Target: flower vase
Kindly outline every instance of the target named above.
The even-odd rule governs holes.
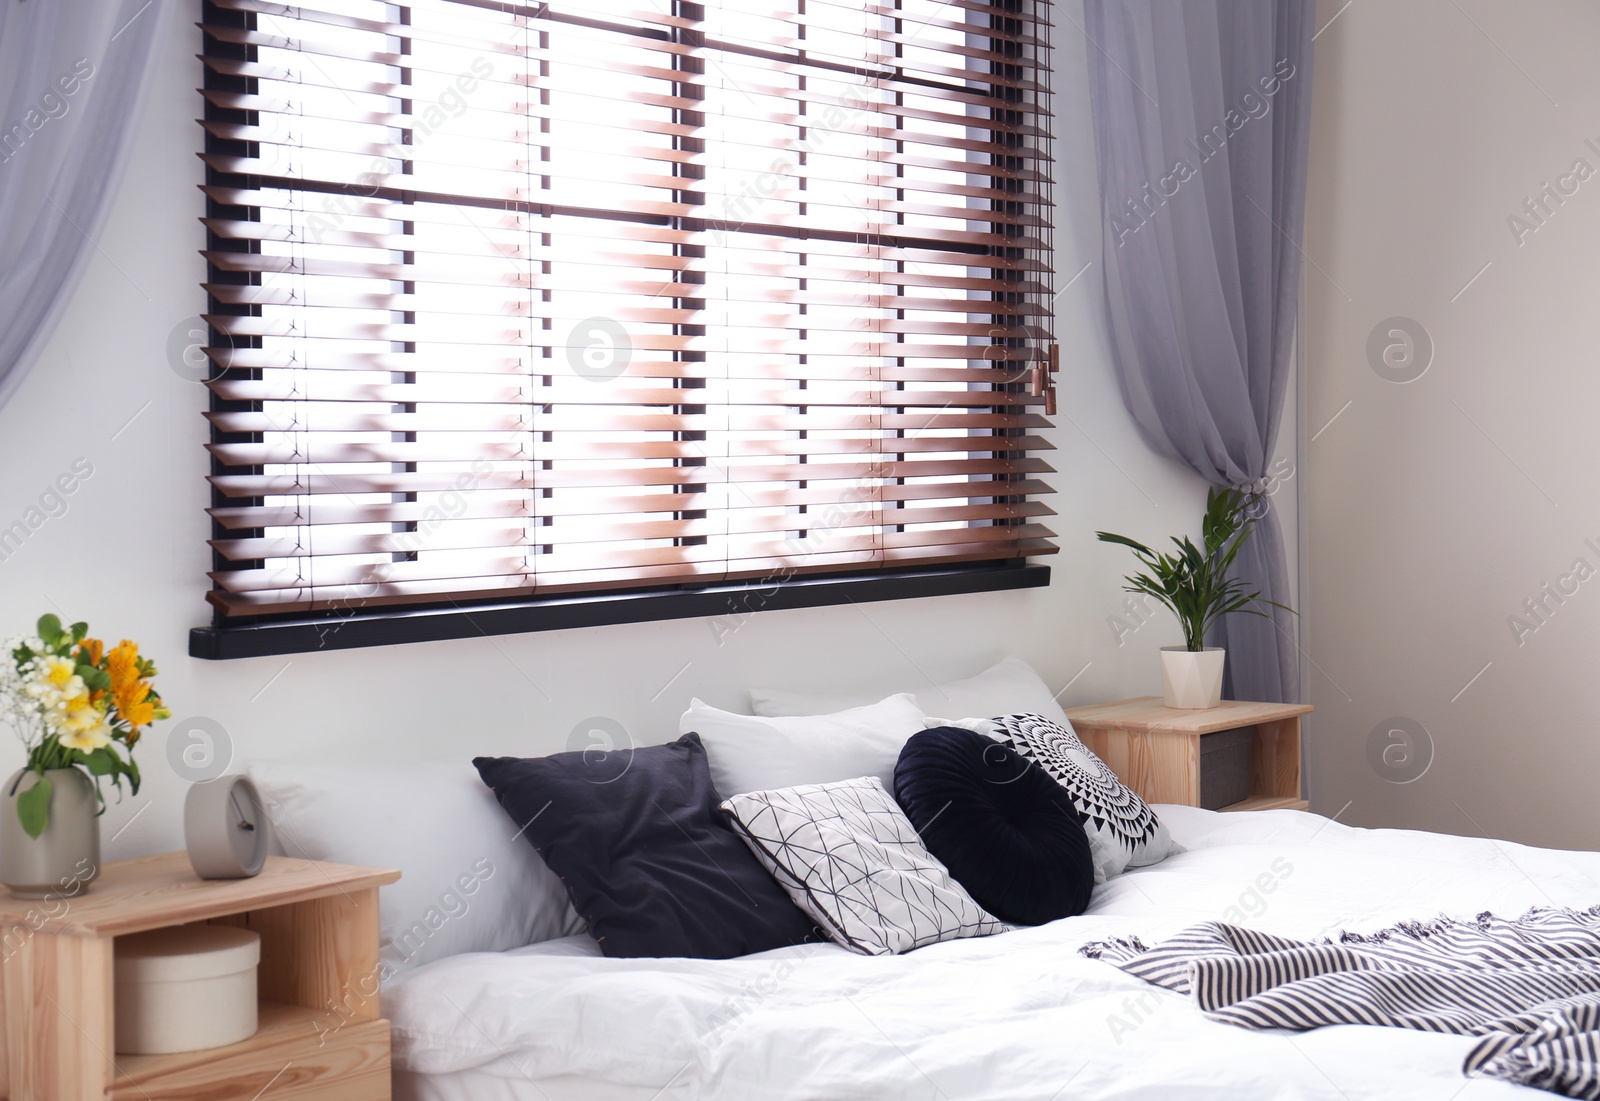
[[[26,832],[18,816],[17,799],[40,781],[39,774],[26,768],[17,772],[7,782],[0,798],[0,882],[16,897],[32,899],[75,896],[84,892],[100,871],[100,847],[97,793],[92,779],[79,768],[49,769],[44,774],[52,786],[47,826],[37,839]]]

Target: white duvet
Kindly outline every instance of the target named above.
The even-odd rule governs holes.
[[[1164,805],[1157,809],[1187,851],[1153,867],[1133,870],[1097,888],[1088,915],[998,936],[945,943],[891,958],[862,957],[830,945],[781,950],[731,961],[605,960],[588,938],[570,938],[505,953],[461,955],[432,963],[396,981],[385,993],[401,1096],[478,1099],[639,1097],[782,1101],[976,1098],[1025,1101],[1088,1099],[1485,1099],[1548,1096],[1505,1084],[1464,1078],[1459,1067],[1472,1039],[1368,1027],[1335,1027],[1308,1033],[1254,1033],[1207,1021],[1186,1001],[1076,952],[1085,941],[1132,934],[1152,943],[1199,920],[1224,920],[1298,937],[1371,930],[1402,920],[1492,912],[1511,917],[1537,906],[1590,906],[1600,903],[1600,854],[1533,849],[1504,842],[1404,831],[1368,831],[1293,811],[1225,815]]]

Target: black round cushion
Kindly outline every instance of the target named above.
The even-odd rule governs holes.
[[[1086,832],[1066,790],[1042,769],[1007,746],[970,729],[940,726],[914,734],[902,749],[894,774],[894,796],[918,832],[925,846],[982,907],[1008,924],[1035,925],[1084,912],[1094,885],[1094,867]]]

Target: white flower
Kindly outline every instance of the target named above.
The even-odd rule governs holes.
[[[17,639],[6,645],[6,653],[0,655],[0,703],[19,736],[30,749],[43,737],[70,731],[78,741],[93,748],[102,743],[98,728],[104,725],[104,716],[95,708],[89,706],[89,692],[72,659],[51,654],[39,654],[18,667],[12,655],[19,646],[43,648],[43,643],[36,639]]]
[[[111,743],[111,730],[97,710],[93,708],[84,708],[94,716],[84,720],[80,725],[77,719],[69,719],[69,725],[59,733],[59,740],[63,746],[88,753],[101,748]]]
[[[39,674],[43,680],[58,687],[62,687],[75,677],[76,664],[69,658],[51,655],[32,663],[39,667]]]

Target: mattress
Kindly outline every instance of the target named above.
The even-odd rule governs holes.
[[[1185,1000],[1077,953],[1086,941],[1133,934],[1153,943],[1197,921],[1221,920],[1300,938],[1381,928],[1402,920],[1493,913],[1516,917],[1534,907],[1600,904],[1600,854],[1536,849],[1488,839],[1348,827],[1315,815],[1287,810],[1232,815],[1164,805],[1157,809],[1186,851],[1098,886],[1086,915],[992,937],[950,942],[891,958],[860,957],[830,944],[793,948],[725,961],[604,959],[591,939],[571,937],[509,952],[461,955],[438,961],[398,979],[384,994],[393,1029],[397,1101],[643,1101],[680,1098],[732,1101],[992,1099],[998,1101],[1090,1099],[1426,1099],[1475,1101],[1543,1095],[1503,1083],[1463,1078],[1460,1067],[1472,1039],[1354,1025],[1304,1033],[1252,1032],[1208,1021]]]

